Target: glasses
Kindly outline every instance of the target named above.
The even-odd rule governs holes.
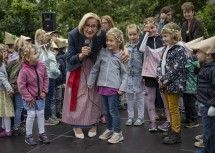
[[[85,25],[85,27],[88,31],[91,27],[92,30],[97,30],[97,25]]]
[[[102,22],[102,24],[108,24],[108,22]]]

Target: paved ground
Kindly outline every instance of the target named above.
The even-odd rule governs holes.
[[[125,138],[124,142],[117,144],[113,145],[106,143],[108,142],[98,140],[98,136],[94,138],[87,138],[83,140],[78,139],[74,137],[74,133],[71,126],[66,124],[62,123],[56,126],[47,126],[46,129],[48,135],[51,140],[51,144],[47,145],[40,144],[32,147],[25,144],[24,140],[24,136],[20,136],[8,138],[1,138],[0,141],[1,150],[0,153],[70,153],[68,152],[75,153],[193,153],[196,149],[193,145],[195,140],[194,139],[195,136],[201,133],[202,125],[200,127],[192,129],[188,129],[182,128],[182,138],[183,142],[179,144],[173,145],[164,145],[161,138],[162,134],[161,132],[152,133],[148,132],[148,121],[146,120],[144,125],[140,127],[126,127],[124,124],[126,120],[127,115],[127,111],[121,111],[122,130]],[[101,134],[105,128],[105,125],[100,123],[98,126],[98,133]],[[37,137],[37,130],[35,127],[35,137]],[[87,135],[87,131],[85,131],[85,135]],[[145,118],[148,119],[147,114]],[[159,121],[158,124],[162,124]]]

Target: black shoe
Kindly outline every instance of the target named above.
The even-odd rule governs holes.
[[[14,128],[12,131],[12,133],[14,136],[25,135],[26,132],[25,129],[24,129],[20,127],[18,128]]]
[[[184,127],[187,128],[194,128],[199,126],[199,125],[197,121],[192,121],[190,122],[185,124]]]
[[[163,140],[165,137],[168,137],[171,131],[171,128],[169,128],[167,132],[163,132],[162,135]]]
[[[181,120],[181,123],[186,123],[184,124],[190,123],[190,120],[189,120],[185,118]]]
[[[177,133],[173,131],[170,131],[170,132],[168,136],[163,138],[163,143],[166,144],[170,144],[181,143],[182,140],[181,139],[180,133]]]

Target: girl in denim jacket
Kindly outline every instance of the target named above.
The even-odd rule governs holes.
[[[132,126],[133,121],[135,126],[139,126],[143,124],[144,120],[144,100],[143,91],[144,87],[141,74],[142,70],[143,60],[143,53],[139,51],[139,42],[140,30],[138,26],[134,24],[132,24],[127,26],[127,35],[129,39],[129,42],[127,46],[129,52],[130,58],[128,64],[128,79],[126,93],[126,98],[128,106],[127,110],[128,112],[128,119],[125,124],[128,126]],[[134,122],[134,108],[133,110],[134,104],[134,95],[136,92],[136,97],[138,112],[138,117],[136,121]]]

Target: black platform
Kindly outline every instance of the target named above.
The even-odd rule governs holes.
[[[182,127],[182,143],[173,145],[164,145],[161,138],[162,132],[149,133],[148,128],[148,121],[146,120],[144,125],[140,127],[128,127],[124,125],[127,118],[127,111],[124,110],[120,111],[122,119],[122,129],[125,140],[118,144],[109,144],[105,141],[98,140],[98,135],[104,131],[106,125],[99,123],[98,126],[98,134],[95,138],[87,138],[87,131],[85,131],[85,140],[78,139],[74,137],[74,133],[72,129],[72,126],[62,123],[56,126],[46,126],[46,132],[50,139],[51,139],[51,143],[47,145],[42,144],[38,142],[38,145],[34,146],[30,146],[24,143],[24,136],[15,136],[8,138],[0,138],[0,153],[193,153],[196,149],[193,144],[195,143],[194,137],[202,132],[202,125],[196,128],[190,129],[186,129]],[[35,127],[34,132],[35,139],[38,135],[36,134],[38,130]],[[145,118],[148,119],[147,113],[145,110]],[[159,121],[158,124],[162,124]],[[201,122],[201,119],[198,120]]]

